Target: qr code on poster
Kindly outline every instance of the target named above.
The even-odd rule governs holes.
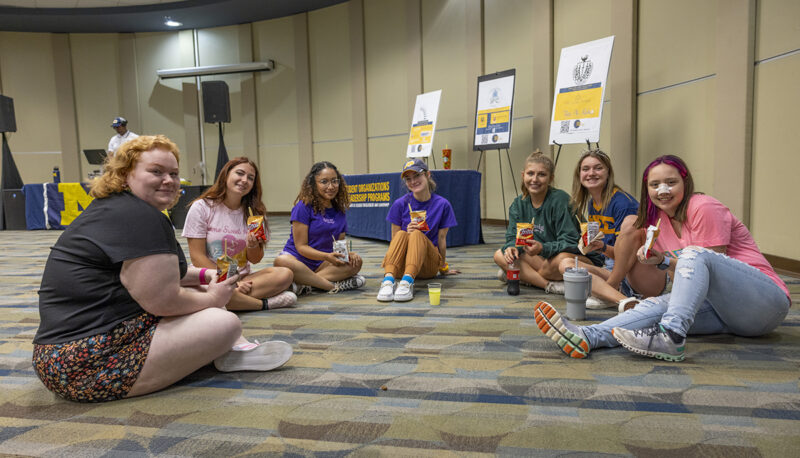
[[[568,133],[569,131],[569,121],[567,120],[563,121],[561,121],[560,129],[560,133]]]

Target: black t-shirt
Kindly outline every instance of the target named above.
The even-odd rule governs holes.
[[[63,343],[109,331],[121,322],[145,312],[122,285],[120,277],[123,261],[156,254],[173,253],[182,279],[187,268],[183,252],[175,237],[174,230],[168,218],[154,207],[127,191],[101,199],[96,199],[67,228],[52,248],[45,267],[39,292],[40,325],[34,339],[35,344]]]

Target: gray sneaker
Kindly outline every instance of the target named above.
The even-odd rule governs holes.
[[[564,295],[565,291],[564,281],[550,281],[545,288],[545,292],[549,294],[555,294]]]
[[[588,354],[590,350],[585,334],[580,327],[570,323],[567,319],[562,317],[556,309],[550,304],[541,300],[535,307],[534,315],[536,323],[540,330],[553,340],[566,354],[573,358],[585,358]]]
[[[361,288],[365,283],[365,277],[360,275],[356,275],[351,277],[344,280],[334,282],[334,288],[328,292],[334,294],[339,292]]]
[[[299,285],[294,282],[292,282],[290,290],[298,297],[312,293],[312,287],[308,285]]]
[[[612,329],[613,337],[625,348],[635,353],[645,356],[663,360],[676,362],[684,360],[685,338],[679,343],[675,343],[670,336],[659,323],[651,327],[633,330],[616,327]]]

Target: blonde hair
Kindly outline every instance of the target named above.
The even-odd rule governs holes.
[[[528,165],[532,163],[543,164],[550,174],[550,179],[547,187],[552,187],[554,179],[554,174],[555,166],[552,160],[546,155],[538,149],[527,157],[523,167],[523,174]],[[523,181],[521,184],[521,189],[523,197],[527,197],[529,194],[528,190]]]
[[[587,190],[580,182],[580,174],[582,163],[587,157],[592,157],[598,160],[608,171],[607,181],[601,193],[601,202],[594,202],[595,205],[600,205],[602,209],[607,208],[613,196],[614,191],[621,188],[615,184],[613,168],[609,157],[606,153],[599,149],[591,149],[584,152],[579,159],[574,170],[571,200],[571,203],[577,215],[584,216],[588,204],[589,194]]]
[[[156,149],[161,149],[171,152],[179,163],[179,151],[176,144],[163,135],[141,136],[123,143],[116,153],[105,162],[103,174],[92,182],[89,194],[96,199],[105,198],[115,193],[119,193],[127,188],[127,177],[137,164],[142,153]],[[173,205],[177,202],[179,195],[177,192]]]

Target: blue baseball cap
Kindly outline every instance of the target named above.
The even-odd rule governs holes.
[[[417,158],[417,159],[410,160],[405,163],[401,176],[405,176],[407,171],[413,171],[419,173],[429,170],[427,164],[422,160]]]
[[[112,122],[111,127],[125,126],[129,122],[123,117],[115,117]]]

